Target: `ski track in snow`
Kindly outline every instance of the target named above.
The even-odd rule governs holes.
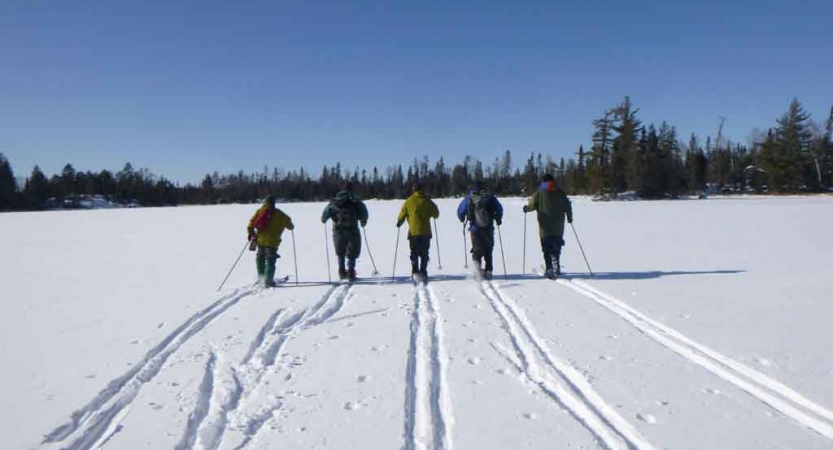
[[[762,373],[689,338],[670,327],[644,314],[617,298],[601,291],[582,281],[565,279],[558,279],[558,283],[579,293],[616,314],[633,326],[643,334],[688,360],[741,389],[805,427],[829,439],[833,439],[833,412],[805,397],[796,391]]]
[[[140,362],[135,365],[125,374],[113,380],[86,405],[72,413],[69,421],[45,435],[41,443],[41,448],[51,448],[58,445],[63,450],[82,450],[97,449],[120,430],[120,422],[128,415],[130,406],[140,392],[143,386],[154,379],[162,369],[170,356],[215,319],[244,298],[262,290],[258,287],[243,288],[226,295],[192,316],[147,353]],[[63,442],[74,438],[70,444],[63,446]]]
[[[446,373],[448,360],[444,339],[440,306],[433,288],[420,283],[414,290],[414,310],[411,317],[409,346],[406,370],[405,415],[405,450],[452,450],[451,430],[453,423],[453,417]]]
[[[352,285],[338,285],[329,289],[316,304],[283,318],[285,310],[279,309],[269,317],[252,342],[242,361],[235,367],[229,367],[225,370],[214,369],[214,375],[210,377],[206,367],[206,377],[222,381],[210,383],[210,389],[200,389],[200,398],[191,416],[196,423],[193,427],[191,419],[180,444],[175,450],[218,450],[221,446],[226,432],[230,427],[243,433],[243,441],[234,448],[240,450],[249,445],[263,426],[282,405],[279,400],[251,414],[246,414],[245,409],[250,399],[256,396],[264,378],[278,361],[286,342],[298,333],[314,326],[322,324],[341,310],[352,291]],[[206,413],[202,413],[206,404],[210,405]]]
[[[589,430],[603,447],[612,450],[634,449],[639,450],[656,450],[641,434],[615,411],[613,407],[603,400],[583,375],[571,365],[555,357],[516,302],[500,291],[499,284],[492,281],[479,281],[479,291],[489,302],[503,323],[518,357],[523,375],[540,389],[547,396],[566,409]]]

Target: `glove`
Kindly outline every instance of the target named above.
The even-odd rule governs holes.
[[[522,209],[524,213],[527,213],[528,211],[528,205],[524,205]]]
[[[248,228],[247,231],[248,241],[252,241],[255,237],[255,234],[253,229],[252,228]]]
[[[362,228],[366,227],[367,223],[367,221],[361,221],[360,224]]]
[[[397,228],[401,227],[404,222],[400,221],[401,222],[397,222],[396,227],[397,225]]]
[[[573,220],[572,216],[568,216],[570,217],[567,217],[567,222],[571,224],[572,224]]]
[[[496,218],[495,221],[498,226],[501,226],[502,224],[502,219],[498,218]]]

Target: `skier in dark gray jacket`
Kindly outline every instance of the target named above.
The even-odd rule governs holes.
[[[477,181],[468,194],[460,203],[457,210],[457,216],[460,222],[468,221],[472,247],[471,251],[474,268],[477,276],[487,279],[491,279],[493,271],[494,226],[495,222],[499,227],[502,223],[503,207],[495,196],[487,192],[482,182]],[[482,260],[485,260],[485,267],[482,266]]]
[[[338,261],[339,278],[343,280],[347,279],[351,281],[356,279],[356,260],[361,254],[361,234],[358,226],[365,227],[369,217],[368,211],[363,201],[353,193],[352,183],[347,182],[342,184],[340,192],[331,200],[322,213],[321,220],[324,224],[331,218],[333,222],[333,241]]]

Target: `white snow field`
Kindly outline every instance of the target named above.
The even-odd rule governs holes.
[[[352,285],[328,283],[324,227],[319,220],[323,203],[278,205],[295,220],[299,285],[295,285],[292,234],[285,234],[277,275],[293,275],[287,284],[267,290],[255,287],[254,253],[247,251],[221,292],[216,289],[244,245],[246,224],[257,205],[0,214],[0,400],[0,446],[4,449],[370,449],[676,449],[833,449],[833,362],[829,324],[833,315],[833,197],[794,197],[615,203],[574,199],[575,224],[596,277],[589,276],[572,231],[568,228],[563,260],[567,275],[556,283],[539,277],[541,261],[534,215],[528,215],[525,268],[522,199],[502,199],[507,212],[501,229],[508,279],[504,279],[499,244],[495,250],[496,279],[480,283],[466,276],[462,226],[454,216],[458,200],[440,200],[439,238],[432,241],[431,284],[416,289],[408,280],[407,242],[403,233],[396,260],[397,279],[391,282],[399,201],[368,201],[371,219],[366,232],[380,275],[375,278],[366,246],[358,268],[361,281]]]

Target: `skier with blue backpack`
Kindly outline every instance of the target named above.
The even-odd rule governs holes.
[[[481,181],[477,181],[466,197],[460,203],[457,210],[457,216],[461,223],[468,221],[471,240],[472,244],[471,255],[476,276],[491,280],[493,271],[494,224],[501,225],[503,216],[503,207],[496,197],[488,192]],[[481,265],[485,259],[485,267]]]

